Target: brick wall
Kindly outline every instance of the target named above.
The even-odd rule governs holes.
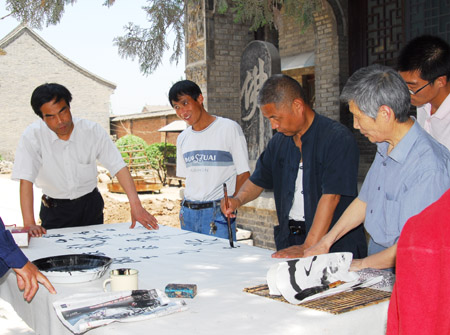
[[[71,105],[71,111],[73,116],[85,118],[97,122],[109,132],[109,107],[110,96],[116,88],[114,84],[107,82],[76,66],[53,49],[49,49],[45,42],[37,40],[25,27],[19,36],[7,44],[3,41],[1,48],[6,52],[0,56],[0,114],[4,123],[9,126],[2,128],[0,135],[0,153],[6,158],[12,159],[20,137],[26,127],[31,123],[38,119],[30,105],[30,98],[33,91],[37,86],[47,82],[57,82],[67,87],[72,94],[73,98]]]
[[[301,30],[293,18],[283,15],[283,20],[280,25],[279,30],[279,51],[282,59],[286,57],[294,56],[302,53],[315,52],[315,35],[313,26],[308,27],[305,31]],[[315,66],[307,66],[309,67],[290,69],[282,69],[282,73],[287,75],[295,79],[301,84],[305,91],[308,102],[313,109],[315,109],[315,82],[314,80]]]
[[[161,142],[165,142],[166,139],[168,144],[169,143],[176,145],[176,140],[179,133],[170,133],[160,132],[157,130],[170,123],[179,119],[174,112],[170,112],[166,113],[149,113],[149,115],[145,115],[137,114],[113,117],[111,120],[111,135],[115,135],[117,139],[128,134],[132,134],[145,140],[147,144],[151,144]],[[167,133],[167,140],[165,137]]]
[[[340,121],[341,117],[339,97],[342,86],[340,75],[342,65],[346,63],[346,58],[341,65],[342,57],[342,51],[346,50],[346,44],[341,42],[341,36],[338,36],[338,28],[332,8],[327,2],[323,2],[323,8],[315,14],[313,24],[303,32],[297,23],[291,18],[284,16],[279,28],[279,49],[281,58],[304,53],[314,51],[315,57],[315,65],[313,70],[309,69],[304,70],[305,74],[314,73],[315,77],[315,100],[314,107],[316,112],[336,120]],[[300,73],[287,70],[286,74],[296,77]]]
[[[295,55],[299,53],[314,51],[315,49],[315,35],[313,26],[308,27],[304,32],[302,32],[295,20],[283,14],[283,20],[279,28],[279,48],[280,56],[283,57]]]
[[[234,23],[232,15],[220,15],[207,8],[206,17],[206,34],[207,86],[206,84],[208,110],[210,113],[232,119],[239,123],[241,118],[240,101],[240,59],[243,51],[249,42],[254,40],[254,34],[248,30],[248,26]]]
[[[339,53],[338,49],[339,43],[338,37],[336,31],[336,25],[333,14],[329,6],[325,5],[322,11],[315,14],[315,30],[316,34],[315,38],[316,42],[315,59],[315,78],[316,82],[315,89],[316,94],[315,109],[318,113],[339,121],[340,117],[340,106],[339,97],[340,93],[339,76]]]
[[[276,213],[274,210],[262,209],[249,206],[244,206],[239,209],[238,216],[236,223],[238,227],[252,232],[252,238],[255,246],[276,250],[273,235],[273,227],[278,224]]]

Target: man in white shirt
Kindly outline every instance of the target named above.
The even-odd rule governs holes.
[[[403,48],[398,59],[398,71],[408,86],[411,97],[411,104],[417,107],[417,120],[422,127],[439,142],[450,149],[450,84],[449,80],[450,72],[450,47],[445,41],[438,37],[434,36],[425,35],[413,39]]]
[[[120,153],[105,130],[99,124],[86,120],[72,117],[70,106],[72,96],[68,89],[60,84],[53,83],[40,85],[34,91],[31,98],[31,104],[34,111],[41,119],[27,127],[20,140],[16,153],[12,175],[12,179],[20,181],[20,201],[24,226],[29,227],[31,236],[40,236],[46,233],[46,229],[102,224],[104,202],[97,188],[97,159],[116,177],[129,198],[131,211],[132,229],[137,221],[148,229],[158,229],[157,220],[143,208],[137,194],[132,178]],[[42,226],[37,225],[34,217],[33,202],[33,184],[42,189],[43,193],[40,215]]]

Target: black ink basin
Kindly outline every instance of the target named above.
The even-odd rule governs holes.
[[[36,265],[41,272],[53,283],[77,283],[91,281],[99,278],[103,276],[112,263],[112,259],[108,257],[85,254],[71,254],[69,255],[53,256],[34,260],[32,263]]]

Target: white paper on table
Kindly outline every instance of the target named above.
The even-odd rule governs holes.
[[[143,320],[186,310],[187,306],[183,300],[171,301],[162,291],[155,289],[143,290],[93,293],[87,294],[76,294],[54,302],[53,305],[59,319],[67,328],[75,334],[81,334],[93,328],[103,326],[113,322],[130,322]]]
[[[337,293],[345,290],[358,283],[359,275],[354,272],[348,272],[352,261],[352,254],[348,252],[342,253],[332,253],[290,260],[273,265],[269,270],[267,274],[267,283],[269,287],[269,293],[272,295],[281,295],[289,302],[293,304],[297,304],[323,296]],[[346,283],[335,288],[322,292],[301,300],[295,298],[296,294],[308,288],[318,286],[327,285],[337,281],[342,281]]]
[[[277,263],[279,264],[275,264],[270,267],[266,277],[267,282],[269,289],[269,294],[278,296],[282,295],[278,288],[276,280],[277,278],[277,271],[281,263]]]

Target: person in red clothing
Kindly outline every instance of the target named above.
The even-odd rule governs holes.
[[[419,334],[423,335],[440,334],[450,334],[450,215],[450,188],[441,198],[418,214],[407,221],[400,235],[397,248],[396,271],[396,279],[388,311],[387,335],[404,334]]]

